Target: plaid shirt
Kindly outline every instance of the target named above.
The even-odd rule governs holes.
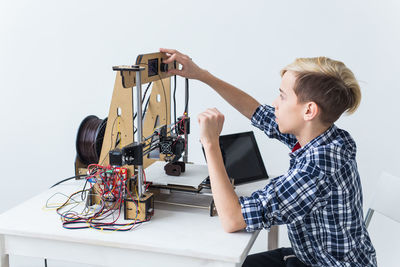
[[[347,132],[332,125],[328,130],[294,152],[290,153],[290,168],[284,175],[274,178],[261,190],[256,191],[249,197],[239,197],[243,216],[247,225],[246,231],[254,231],[263,227],[268,229],[273,225],[287,224],[289,238],[293,249],[297,257],[307,265],[316,266],[376,266],[376,255],[363,220],[361,184],[356,162],[356,144]],[[252,118],[252,124],[262,130],[271,138],[276,138],[291,148],[297,143],[295,136],[279,132],[274,113],[274,108],[266,105],[262,105],[257,108]]]

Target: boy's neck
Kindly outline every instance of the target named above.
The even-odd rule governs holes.
[[[312,124],[306,124],[304,128],[300,130],[298,134],[295,134],[296,138],[298,141],[301,147],[305,146],[306,145],[311,141],[329,129],[331,125],[328,126],[319,124],[314,124],[310,123]]]

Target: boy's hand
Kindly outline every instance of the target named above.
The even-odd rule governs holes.
[[[174,75],[178,75],[191,79],[200,79],[204,73],[205,71],[195,64],[189,56],[183,54],[176,50],[172,49],[160,48],[160,52],[166,53],[168,57],[164,62],[165,63],[170,63],[174,61],[179,62],[177,63],[181,64],[181,69],[172,69],[167,72]]]
[[[198,120],[200,128],[200,140],[203,146],[215,145],[219,145],[219,136],[222,130],[224,121],[224,115],[215,108],[211,108],[213,109],[208,109],[204,112],[198,115]]]

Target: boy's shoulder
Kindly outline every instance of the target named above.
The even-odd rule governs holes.
[[[335,172],[347,163],[351,161],[355,160],[356,154],[356,144],[354,140],[348,132],[333,125],[327,132],[320,136],[320,139],[315,142],[306,152],[303,158],[304,161],[307,161],[325,173],[330,173]]]
[[[356,150],[356,144],[350,133],[345,130],[339,128],[333,124],[326,132],[322,134],[319,138],[313,145],[310,150],[310,153],[315,155],[326,154],[332,154],[332,156],[339,154],[347,155],[349,157],[355,156]]]

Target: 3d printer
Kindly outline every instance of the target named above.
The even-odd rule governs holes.
[[[124,219],[133,219],[143,221],[149,220],[154,212],[154,195],[147,190],[149,185],[146,181],[144,169],[157,160],[163,160],[167,162],[164,168],[168,175],[178,176],[185,171],[185,164],[188,158],[188,135],[190,131],[190,119],[188,115],[188,80],[185,81],[185,107],[183,115],[177,118],[175,97],[176,87],[176,77],[175,75],[174,106],[174,120],[171,124],[171,76],[167,70],[178,67],[176,62],[168,64],[162,63],[166,56],[162,53],[138,55],[135,65],[125,66],[114,66],[113,70],[117,72],[108,118],[102,120],[92,115],[85,118],[79,127],[76,144],[77,155],[75,163],[75,175],[87,174],[92,185],[90,204],[102,202],[113,209],[119,209],[124,206]],[[142,84],[149,84],[142,95]],[[144,104],[149,89],[152,84],[151,93]]]

